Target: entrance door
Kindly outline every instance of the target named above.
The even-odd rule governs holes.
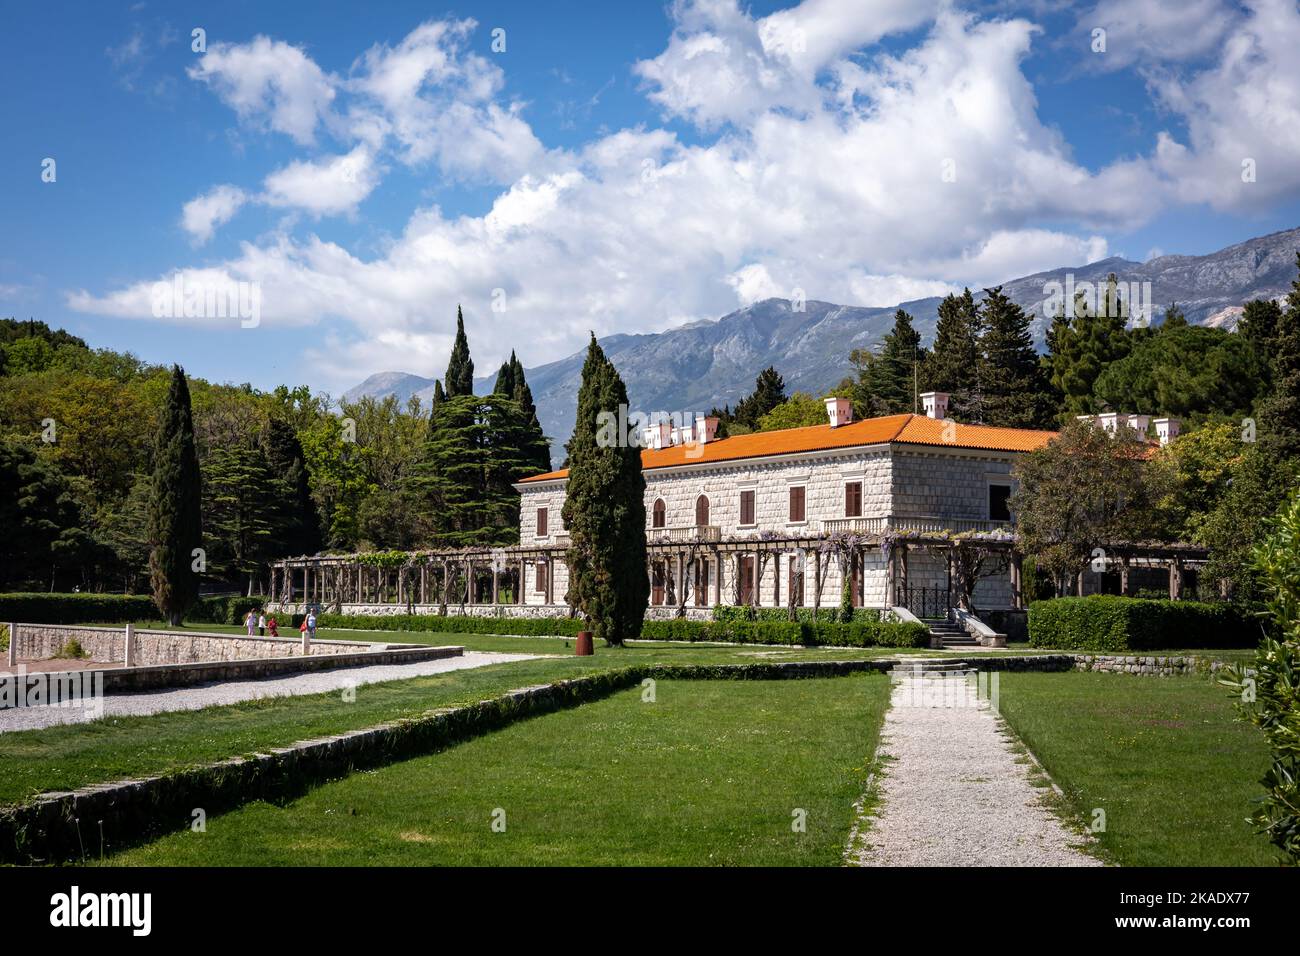
[[[652,566],[652,604],[656,606],[660,606],[664,604],[665,598],[665,569],[663,563],[659,562],[655,562]]]

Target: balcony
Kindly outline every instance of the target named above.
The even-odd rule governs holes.
[[[887,531],[921,533],[942,533],[985,532],[1012,529],[1012,522],[983,519],[953,518],[934,516],[892,515],[887,516],[823,519],[819,525],[823,534],[849,533],[866,534],[880,534]]]
[[[662,543],[717,542],[721,540],[721,527],[713,525],[691,525],[649,529],[647,533],[648,541],[653,544]]]

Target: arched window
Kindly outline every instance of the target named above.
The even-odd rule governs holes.
[[[706,495],[701,495],[697,498],[696,505],[696,526],[704,526],[709,524],[710,506],[709,500]]]
[[[652,516],[652,527],[657,529],[665,527],[666,511],[665,503],[661,497],[654,502]]]

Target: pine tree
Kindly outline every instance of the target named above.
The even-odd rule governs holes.
[[[260,443],[271,476],[276,485],[274,499],[272,556],[315,554],[321,547],[319,514],[311,495],[309,475],[301,442],[290,423],[273,416],[263,431]]]
[[[920,334],[914,329],[912,316],[900,308],[896,313],[893,328],[885,337],[879,355],[855,350],[850,359],[859,367],[859,379],[855,390],[854,403],[869,415],[885,415],[914,412],[920,366],[926,361],[926,352],[920,346]]]
[[[1045,401],[1047,386],[1030,334],[1030,317],[1004,294],[1000,286],[985,290],[986,296],[980,308],[982,329],[979,385],[984,404],[983,424],[1021,428],[1044,427],[1051,415]]]
[[[596,636],[615,646],[639,636],[649,595],[647,571],[644,494],[645,484],[638,447],[619,436],[609,441],[608,428],[601,429],[601,412],[616,416],[619,405],[628,403],[623,381],[598,344],[593,333],[584,365],[574,432],[569,444],[569,477],[562,517],[572,539],[566,558],[570,576],[569,598]]]
[[[150,573],[155,603],[170,624],[179,626],[185,613],[198,599],[199,574],[194,567],[194,551],[202,546],[200,470],[195,445],[189,390],[183,370],[177,364],[173,369],[169,391],[159,419],[154,448],[154,468],[150,499],[148,533],[151,548]]]
[[[959,421],[977,421],[979,414],[978,377],[980,328],[978,311],[972,293],[966,288],[961,296],[947,295],[939,306],[934,347],[926,356],[922,372],[922,391],[940,391],[950,394],[949,417]]]
[[[1065,322],[1054,321],[1049,341],[1052,350],[1048,364],[1051,371],[1051,385],[1063,395],[1063,416],[1100,412],[1100,405],[1093,393],[1096,380],[1112,362],[1122,359],[1130,352],[1130,342],[1126,331],[1127,308],[1118,295],[1117,276],[1110,274],[1098,312],[1094,313],[1080,294],[1073,304],[1073,316]]]
[[[209,449],[202,464],[203,523],[208,532],[207,571],[229,581],[241,580],[247,583],[247,593],[251,595],[261,569],[270,558],[275,548],[274,538],[283,488],[270,471],[262,451],[250,440],[241,446],[221,445]]]
[[[1186,327],[1189,325],[1186,315],[1176,302],[1172,302],[1166,311],[1161,327],[1162,330],[1169,330]]]
[[[751,430],[757,429],[759,419],[786,400],[784,380],[773,366],[769,366],[756,377],[754,392],[739,402],[734,413],[734,420]]]
[[[458,305],[456,336],[444,380],[446,397],[451,397],[472,395],[474,367],[471,359],[461,309]]]

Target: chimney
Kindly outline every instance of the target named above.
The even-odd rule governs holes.
[[[852,420],[853,415],[850,400],[846,398],[840,398],[831,396],[824,399],[831,429],[842,425],[849,424]]]
[[[1154,425],[1160,445],[1166,445],[1175,438],[1177,437],[1180,431],[1180,423],[1178,419],[1172,418],[1162,418],[1154,420]]]
[[[1149,415],[1141,414],[1133,414],[1128,416],[1128,426],[1135,432],[1136,436],[1140,438],[1145,437],[1149,427],[1151,419]]]
[[[1122,423],[1123,416],[1118,413],[1112,412],[1097,414],[1096,421],[1098,425],[1111,434],[1115,434],[1118,428]]]
[[[706,416],[696,414],[695,419],[694,440],[700,444],[704,444],[715,439],[719,421],[716,416]]]
[[[950,398],[950,394],[945,392],[931,391],[932,392],[921,393],[920,397],[925,415],[933,419],[941,420],[946,418]]]

